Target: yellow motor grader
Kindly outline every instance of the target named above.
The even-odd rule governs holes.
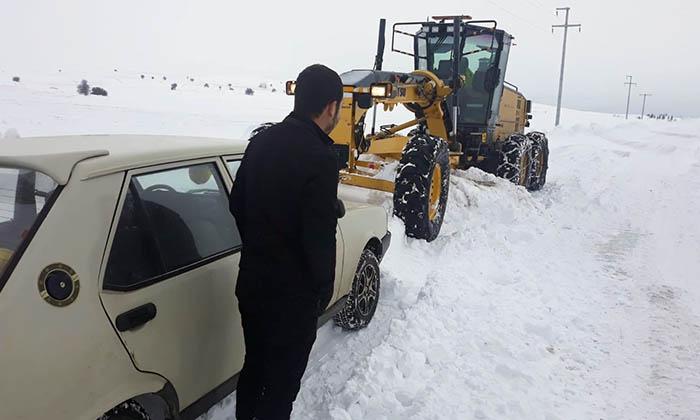
[[[380,21],[379,45],[373,70],[354,70],[342,74],[344,89],[340,123],[331,134],[341,169],[341,183],[393,193],[394,213],[404,221],[407,236],[433,241],[438,236],[446,209],[451,168],[477,167],[532,190],[540,189],[545,183],[548,160],[548,144],[544,134],[535,132],[524,135],[524,128],[529,126],[530,104],[515,86],[504,81],[509,52],[514,37],[497,28],[497,21],[476,21],[468,16],[438,16],[429,21],[397,23],[393,25],[391,51],[413,57],[414,72],[382,71],[384,46],[385,20]],[[401,104],[415,116],[409,121],[376,128],[376,106],[382,106],[386,112],[392,110]],[[386,165],[398,161],[394,181],[377,176]],[[412,37],[413,51],[404,51],[396,47],[396,36]],[[371,129],[367,129],[366,115],[373,107],[375,111]],[[294,95],[295,82],[287,83],[287,94]]]

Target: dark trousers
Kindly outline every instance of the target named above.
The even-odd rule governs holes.
[[[238,303],[242,321],[246,351],[244,365],[238,382],[236,400],[236,419],[241,420],[266,420],[289,419],[292,409],[292,405],[300,389],[300,382],[306,368],[310,351],[316,338],[317,316],[317,304],[311,302],[287,301],[283,303],[269,301],[241,302]]]

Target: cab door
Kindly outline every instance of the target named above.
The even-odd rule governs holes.
[[[212,158],[133,171],[127,174],[103,262],[100,296],[105,310],[131,357],[136,369],[160,374],[170,381],[177,391],[181,408],[186,407],[239,372],[243,365],[244,343],[235,290],[241,242],[233,216],[229,213],[228,194],[230,181],[222,175],[227,171],[221,160]]]

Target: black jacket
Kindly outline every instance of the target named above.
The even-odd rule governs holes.
[[[236,176],[231,195],[230,205],[242,237],[243,245],[236,293],[240,300],[304,300],[318,304],[318,310],[324,310],[332,297],[335,272],[338,170],[335,156],[330,147],[332,140],[312,121],[292,113],[285,120],[252,138]]]

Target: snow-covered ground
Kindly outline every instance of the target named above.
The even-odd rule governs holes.
[[[700,120],[673,122],[628,120],[603,114],[564,110],[562,127],[553,129],[553,108],[535,105],[533,128],[547,132],[551,142],[550,170],[546,187],[534,194],[477,170],[454,172],[446,217],[440,237],[431,244],[403,237],[401,221],[392,220],[393,244],[382,265],[381,302],[369,328],[352,334],[328,324],[320,330],[294,411],[294,419],[561,419],[700,419],[700,223]],[[213,89],[184,81],[175,93],[168,89],[170,81],[140,79],[138,74],[116,73],[95,83],[111,92],[108,98],[78,96],[73,92],[80,78],[64,74],[40,78],[24,76],[19,84],[10,81],[10,74],[0,73],[0,133],[13,129],[23,136],[81,133],[157,133],[239,137],[254,123],[282,118],[292,103],[283,93],[256,88],[259,81],[238,82],[234,92],[225,90],[229,81],[219,77]],[[342,186],[340,195],[382,205],[390,211],[391,199],[387,194]],[[233,397],[229,397],[202,417],[209,420],[234,419]],[[253,97],[242,94],[247,85],[257,90]]]

